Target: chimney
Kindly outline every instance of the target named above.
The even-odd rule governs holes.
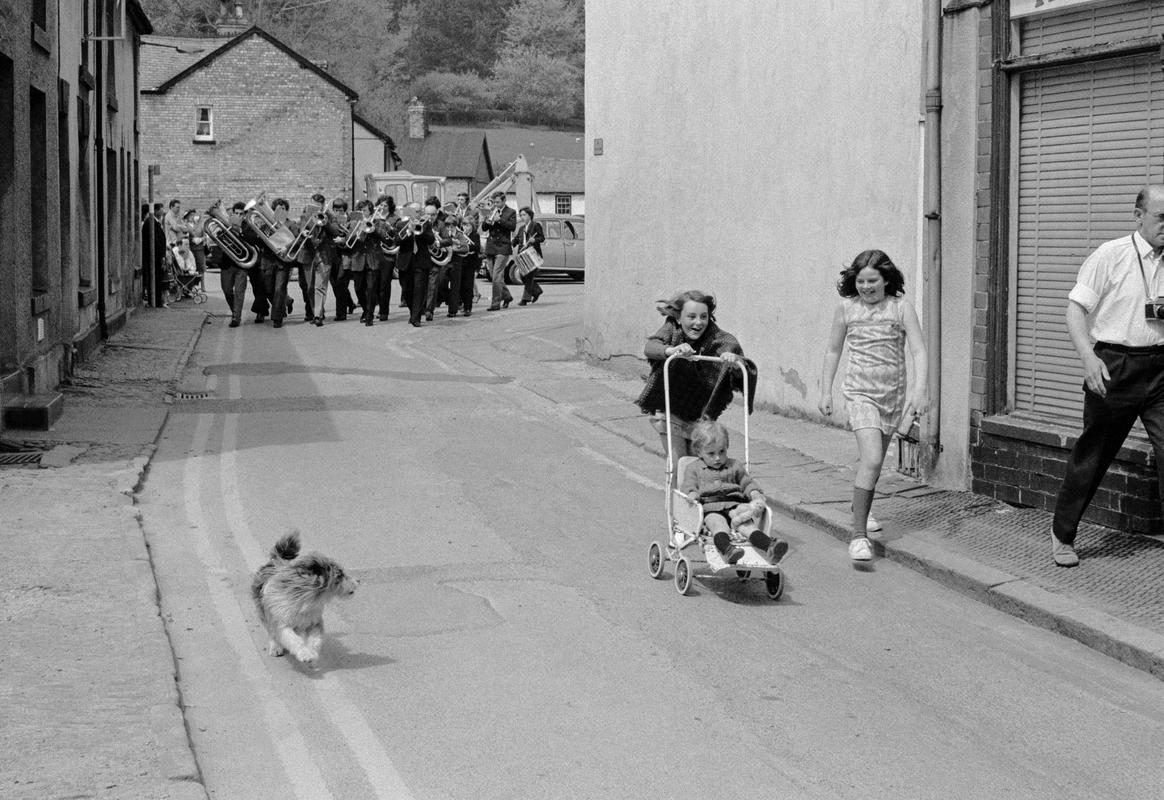
[[[408,125],[408,135],[410,139],[419,139],[423,140],[428,135],[428,128],[425,105],[415,96],[409,102],[407,109]]]
[[[237,36],[250,28],[252,24],[244,10],[242,0],[235,0],[231,2],[219,1],[219,15],[215,22],[216,33],[220,36]]]

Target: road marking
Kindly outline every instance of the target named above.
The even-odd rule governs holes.
[[[631,480],[647,488],[661,492],[666,490],[665,485],[642,475],[634,471],[622,464],[588,447],[579,445],[577,449],[582,453],[598,463],[611,467],[621,472]]]
[[[376,798],[387,800],[412,800],[411,793],[358,706],[351,701],[339,678],[324,673],[321,679],[310,682],[321,706],[363,770]],[[257,566],[265,561],[266,548],[258,543],[250,529],[240,491],[237,458],[239,414],[225,414],[220,453],[220,481],[225,519],[246,562]],[[235,374],[228,377],[227,398],[233,400],[241,399],[241,378]],[[231,363],[241,363],[241,339],[236,339],[236,345],[231,355]],[[248,633],[251,653],[256,652]],[[240,610],[239,621],[246,634]]]
[[[195,532],[195,550],[206,571],[208,592],[220,619],[224,636],[237,657],[239,670],[252,689],[265,720],[266,726],[282,767],[297,798],[326,800],[333,797],[314,761],[296,722],[279,696],[272,690],[267,672],[249,631],[241,609],[228,584],[219,580],[211,580],[211,576],[227,574],[221,559],[210,540],[207,525],[202,512],[201,483],[202,463],[214,417],[207,414],[199,416],[192,444],[192,453],[187,456],[184,470],[186,515]]]

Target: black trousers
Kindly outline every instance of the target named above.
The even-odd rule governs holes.
[[[435,288],[435,283],[440,268],[434,265],[423,265],[412,270],[412,299],[410,303],[410,322],[419,322],[424,315],[429,312],[430,287]]]
[[[456,313],[460,310],[472,311],[473,297],[477,265],[476,260],[467,260],[455,255],[450,265],[448,306],[450,315]]]
[[[272,321],[282,322],[286,314],[288,302],[287,293],[287,286],[291,265],[279,262],[264,263],[262,267],[262,277],[265,293],[270,305],[270,314]]]
[[[349,272],[356,287],[356,294],[362,309],[361,320],[370,318],[374,315],[379,295],[380,271],[376,269],[366,269],[359,271]]]
[[[377,302],[381,319],[386,318],[390,311],[392,287],[395,265],[395,257],[386,257],[381,260],[379,287]]]
[[[271,315],[270,298],[268,294],[263,275],[266,264],[265,256],[258,265],[249,269],[247,273],[253,296],[251,311],[258,316],[266,317]]]
[[[314,293],[308,281],[308,273],[310,270],[310,264],[297,263],[296,267],[297,275],[297,280],[301,293],[304,305],[305,317],[308,321],[314,318],[313,307]]]
[[[1062,485],[1057,498],[1053,523],[1054,536],[1064,543],[1073,543],[1080,520],[1137,418],[1141,420],[1155,452],[1160,493],[1164,499],[1164,346],[1145,348],[1129,348],[1100,342],[1095,345],[1095,353],[1105,364],[1111,377],[1105,398],[1084,387],[1083,429],[1070,455]]]

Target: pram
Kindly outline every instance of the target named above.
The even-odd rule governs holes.
[[[673,354],[665,361],[663,369],[667,438],[667,471],[666,510],[669,535],[667,543],[651,542],[648,553],[648,570],[652,578],[662,579],[667,562],[675,562],[674,584],[680,595],[687,595],[694,577],[695,564],[704,562],[714,575],[732,569],[740,580],[747,581],[754,575],[763,579],[768,596],[773,600],[779,600],[784,590],[784,578],[779,564],[773,564],[751,544],[740,544],[745,554],[735,565],[726,564],[703,523],[704,515],[702,504],[679,491],[680,478],[698,457],[683,456],[672,469],[674,447],[671,423],[671,404],[669,368],[673,359],[685,357]],[[748,405],[745,400],[743,417],[744,466],[750,468],[749,423]],[[757,528],[767,535],[771,535],[772,511],[765,506],[761,519],[757,521]],[[748,385],[749,377],[746,366],[741,362],[739,366],[743,375],[743,392],[745,398],[749,397]],[[704,557],[700,562],[685,554],[694,544]],[[689,360],[723,362],[723,358],[704,356],[686,356]]]
[[[171,252],[167,252],[166,263],[166,281],[164,297],[167,303],[173,303],[185,298],[192,298],[195,304],[200,304],[206,302],[208,296],[204,288],[204,273],[194,272],[188,272],[178,266],[180,260]]]

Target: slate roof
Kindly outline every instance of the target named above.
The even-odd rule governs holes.
[[[169,39],[176,56],[162,55],[170,68],[177,68],[168,78],[161,75],[162,70],[157,70],[156,76],[152,64],[149,69],[150,79],[146,79],[147,69],[145,63],[147,56],[154,55],[150,51],[167,49],[164,42],[142,49],[140,68],[142,92],[163,93],[190,74],[208,64],[224,53],[253,36],[259,36],[297,62],[302,67],[311,71],[352,99],[356,99],[358,94],[314,63],[258,26],[253,26],[237,36],[225,38],[142,37],[144,45],[146,39]],[[181,67],[178,56],[196,56],[193,60]],[[213,48],[204,45],[209,42],[218,42],[218,46]],[[177,42],[189,43],[178,47]],[[161,82],[154,83],[159,77]]]
[[[396,141],[396,149],[401,161],[401,169],[420,175],[438,175],[453,178],[473,178],[477,175],[479,159],[483,151],[489,159],[488,146],[483,132],[479,130],[444,129],[431,131],[424,140],[402,137]]]
[[[584,193],[584,160],[580,158],[576,159],[543,158],[529,166],[533,176],[535,193]]]

